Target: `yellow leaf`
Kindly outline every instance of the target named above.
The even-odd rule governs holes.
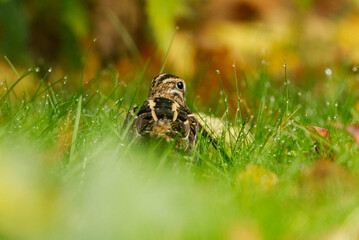
[[[257,186],[261,187],[265,189],[269,189],[273,187],[278,181],[278,178],[276,174],[264,168],[264,167],[251,164],[246,165],[246,170],[242,171],[239,175],[237,179],[239,183],[249,184],[253,184]]]

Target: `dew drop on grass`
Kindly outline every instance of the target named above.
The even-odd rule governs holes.
[[[38,67],[34,70],[37,72],[41,71],[40,70],[40,68]]]
[[[332,70],[330,68],[326,68],[325,70],[325,74],[328,76],[331,76],[332,74]]]
[[[300,92],[298,92],[298,96],[301,96],[303,94]]]
[[[50,73],[52,72],[52,68],[50,67],[48,70],[49,74]]]
[[[338,103],[335,103],[335,107],[338,107]]]
[[[357,66],[353,66],[352,70],[353,72],[357,72],[358,71],[358,67]]]
[[[216,70],[216,73],[219,74],[220,74],[220,70]]]
[[[331,104],[327,101],[326,104],[328,106]]]

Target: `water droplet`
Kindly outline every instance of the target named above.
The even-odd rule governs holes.
[[[220,70],[216,70],[216,73],[219,74],[220,74]]]
[[[67,80],[68,76],[64,76],[64,80]]]
[[[338,103],[335,103],[335,107],[338,107]]]
[[[40,70],[40,68],[38,67],[34,70],[37,72],[41,71]]]
[[[298,92],[298,96],[301,96],[303,94],[300,92]]]
[[[48,72],[52,73],[50,72],[52,72],[52,68],[50,67],[48,70]]]
[[[326,104],[328,106],[331,104],[327,101]]]
[[[353,66],[352,70],[353,72],[357,72],[358,71],[358,67],[357,66]]]
[[[331,76],[332,74],[332,70],[330,68],[326,68],[325,70],[325,74],[328,76]]]

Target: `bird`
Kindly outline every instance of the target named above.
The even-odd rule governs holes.
[[[171,74],[165,73],[155,76],[152,80],[148,96],[146,100],[141,106],[136,106],[128,113],[123,126],[123,130],[131,137],[136,137],[140,139],[145,139],[149,140],[158,139],[164,140],[168,142],[175,141],[175,147],[187,150],[192,149],[197,142],[200,134],[208,139],[216,148],[217,142],[211,135],[200,123],[193,112],[189,108],[186,103],[185,97],[186,91],[186,86],[185,81],[181,78]]]

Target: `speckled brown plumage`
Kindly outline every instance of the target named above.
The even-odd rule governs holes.
[[[186,104],[185,97],[186,86],[184,80],[176,76],[169,74],[160,74],[153,79],[151,85],[148,98],[142,105],[141,107],[136,107],[130,111],[126,118],[124,125],[124,129],[128,129],[128,136],[136,136],[143,139],[149,139],[158,138],[170,141],[175,140],[177,148],[178,147],[187,149],[196,144],[199,133],[209,138],[214,143],[216,142],[204,128],[201,125],[197,120],[195,116],[190,110]]]

